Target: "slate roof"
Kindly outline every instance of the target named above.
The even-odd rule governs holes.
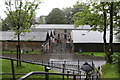
[[[75,27],[74,29],[74,25],[70,24],[38,24],[40,25],[36,24],[35,26],[37,26],[31,30],[33,31],[29,33],[27,33],[23,36],[21,36],[21,40],[41,41],[45,41],[48,33],[50,36],[51,31],[52,33],[54,29],[71,29],[72,31],[71,35],[73,40],[73,43],[103,43],[103,33],[98,32],[96,31],[92,31],[88,32],[87,30],[91,28],[89,25],[80,26],[80,27],[76,29]],[[0,33],[0,40],[17,40],[17,36],[15,39],[14,36],[15,38],[14,32],[9,32],[11,31],[7,32],[3,32],[5,31],[1,32]],[[115,36],[114,37],[113,42],[115,43],[120,43],[120,42],[118,42]],[[107,43],[109,40],[109,31],[107,31]]]
[[[73,43],[104,43],[103,40],[103,32],[101,33],[97,31],[89,31],[83,30],[79,31],[77,30],[73,30],[71,34],[72,34]],[[113,43],[120,43],[116,38],[115,34],[113,37]],[[108,43],[109,41],[109,31],[107,31],[107,37],[106,35],[107,41]]]
[[[33,26],[35,26],[35,30],[36,29],[48,30],[51,29],[49,30],[60,29],[71,29],[74,30],[72,29],[77,30],[83,30],[90,29],[92,28],[88,25],[82,25],[76,28],[75,27],[73,24],[37,24]]]
[[[29,32],[31,33],[26,33],[21,35],[20,38],[20,40],[27,41],[27,40],[32,41],[46,41],[47,36],[47,32]],[[17,40],[17,36],[13,34],[16,32],[12,32],[8,31],[10,32],[6,31],[8,32],[4,31],[0,31],[1,37],[0,35],[0,40],[11,40],[16,41]]]

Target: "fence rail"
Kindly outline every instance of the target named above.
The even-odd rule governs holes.
[[[73,76],[73,80],[76,80],[77,76],[79,76],[79,80],[81,76],[86,76],[84,75],[71,74],[60,73],[56,73],[44,72],[31,72],[18,79],[19,80],[23,80],[27,78],[32,75],[37,74],[44,74],[48,76],[51,75],[60,75],[64,76],[62,75],[67,76],[68,79],[68,76]],[[48,77],[45,79],[48,80],[50,78]]]
[[[63,69],[63,66],[62,67],[54,66],[54,65],[52,65],[52,62],[50,66],[50,63],[46,63],[46,64],[42,62],[40,63],[40,62],[36,62],[36,61],[32,62],[31,61],[25,61],[25,60],[18,60],[14,58],[9,58],[9,57],[2,57],[1,55],[0,58],[2,58],[2,59],[12,60],[12,61],[20,61],[20,62],[30,63],[30,64],[36,64],[36,65],[46,66],[46,67],[57,68],[57,69]],[[78,70],[74,70],[74,69],[66,69],[64,68],[65,70],[74,70],[74,71],[78,71]],[[64,65],[64,64],[63,65]]]
[[[45,80],[46,80],[50,79],[47,77],[50,75],[59,75],[63,76],[63,80],[64,80],[64,76],[73,76],[73,80],[76,80],[76,78],[78,75],[80,80],[81,80],[81,76],[87,76],[85,75],[81,75],[81,71],[79,69],[77,70],[71,69],[67,69],[65,66],[65,64],[62,65],[62,67],[58,67],[51,64],[50,66],[50,63],[46,64],[37,62],[26,61],[22,60],[18,60],[14,58],[12,58],[0,56],[0,58],[4,59],[11,60],[11,63],[12,75],[13,80],[17,79],[15,77],[16,74],[14,68],[14,61],[18,61],[32,64],[40,65],[45,67],[45,72],[31,72],[20,78],[19,80],[22,80],[32,75],[37,74],[45,74]],[[52,73],[48,72],[47,67],[53,68],[62,69],[62,73]],[[70,73],[65,74],[65,70],[73,71],[73,73],[69,74]],[[79,72],[77,73],[79,74],[75,74],[75,71]],[[97,75],[93,75],[92,73],[92,76],[99,76]],[[80,68],[79,65],[78,67]]]

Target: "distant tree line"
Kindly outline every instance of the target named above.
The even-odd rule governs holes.
[[[74,24],[74,20],[73,22],[72,17],[75,13],[79,12],[84,11],[83,5],[84,6],[87,4],[82,4],[82,6],[74,6],[72,9],[71,7],[63,8],[61,11],[59,8],[55,8],[46,16],[40,16],[40,23],[42,23],[45,24],[43,23],[50,24]],[[44,17],[45,23],[43,20]],[[42,19],[41,20],[41,18],[42,18]]]
[[[75,13],[79,12],[84,11],[83,5],[84,6],[87,4],[82,4],[82,6],[73,6],[73,8],[70,7],[64,8],[61,10],[59,8],[55,8],[46,16],[40,16],[39,21],[37,22],[35,20],[35,16],[33,16],[30,22],[29,21],[30,25],[37,23],[37,24],[74,24],[74,20],[73,22],[72,17]],[[7,17],[3,20],[2,21],[1,26],[2,24],[2,31],[12,30],[16,27],[14,27],[15,23],[11,23],[11,21],[9,15],[13,14],[14,15],[14,19],[17,12],[15,11],[13,11],[11,12],[8,14],[7,13]],[[22,21],[26,20],[25,19],[25,16],[24,15],[27,15],[27,17],[30,17],[29,14],[26,14],[25,11],[21,11],[21,15],[22,15],[24,16],[21,16],[21,19],[24,19]],[[16,19],[18,18],[17,16]]]

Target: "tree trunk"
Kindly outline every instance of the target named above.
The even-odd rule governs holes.
[[[113,55],[113,47],[112,49],[113,41],[113,2],[111,2],[110,7],[110,33],[109,46],[109,61],[107,62],[111,63],[112,62],[112,58],[111,55]]]
[[[104,47],[104,51],[106,55],[106,59],[108,60],[107,56],[108,58],[108,47],[107,49],[108,45],[107,47],[106,35],[107,23],[106,25],[107,20],[106,22],[107,18],[107,16],[104,8],[105,6],[105,2],[102,2],[103,6],[103,10],[104,22],[104,31],[103,35]]]
[[[18,60],[21,60],[21,55],[20,42],[20,33],[18,33]],[[19,62],[19,66],[21,66],[21,62]]]

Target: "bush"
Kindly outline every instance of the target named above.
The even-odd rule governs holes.
[[[115,53],[112,55],[113,61],[113,63],[118,64],[118,72],[120,76],[120,53]]]

